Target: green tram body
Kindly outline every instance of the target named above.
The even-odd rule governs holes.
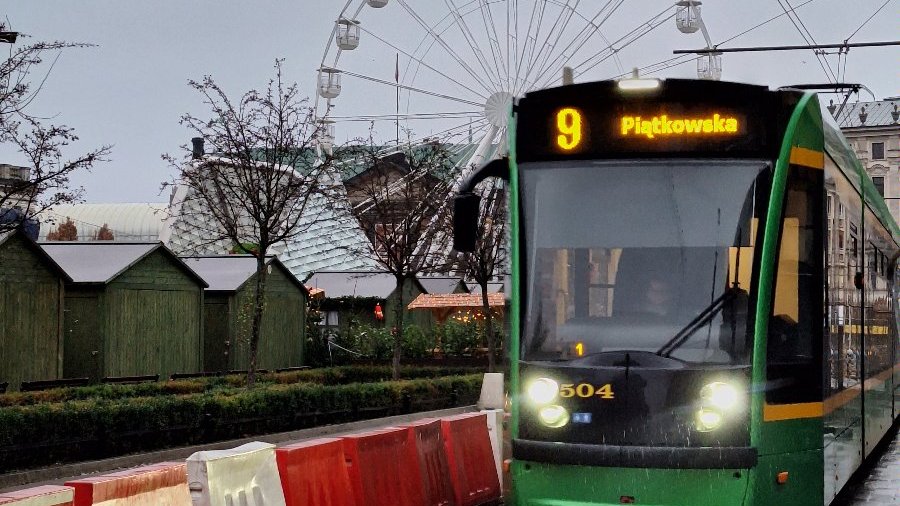
[[[900,408],[900,384],[895,289],[900,232],[843,135],[813,93],[724,82],[665,80],[654,90],[623,91],[615,82],[584,83],[530,93],[513,105],[507,160],[492,162],[464,184],[457,205],[457,239],[473,230],[459,203],[481,178],[508,174],[511,216],[511,263],[510,376],[513,504],[524,506],[651,505],[828,505],[893,424]],[[616,316],[627,300],[629,281],[653,269],[681,274],[678,299],[711,301],[704,315],[674,325],[650,323],[651,316]],[[678,135],[661,115],[689,120],[735,118],[734,132],[720,132],[722,123],[692,135]],[[678,329],[674,341],[647,338],[659,329]],[[713,382],[735,388],[707,409],[720,386],[708,387]],[[556,381],[556,391],[545,383],[531,393],[539,377]],[[728,406],[731,392],[740,400],[727,411],[716,406]]]

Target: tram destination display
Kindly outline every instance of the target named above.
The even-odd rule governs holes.
[[[752,157],[770,154],[764,125],[770,118],[770,107],[759,108],[760,98],[747,96],[747,87],[742,87],[742,93],[723,93],[721,88],[705,93],[695,87],[687,91],[676,81],[665,81],[655,90],[623,90],[608,82],[560,88],[530,94],[521,100],[517,110],[517,145],[520,161],[609,158],[613,157],[682,156]]]

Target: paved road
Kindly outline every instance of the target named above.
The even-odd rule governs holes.
[[[878,449],[881,453],[880,458],[869,465],[859,475],[854,477],[853,481],[832,506],[877,506],[900,505],[900,434],[895,426],[893,433],[893,440],[884,448]]]

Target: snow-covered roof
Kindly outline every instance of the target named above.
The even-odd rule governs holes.
[[[376,263],[371,258],[371,246],[351,212],[341,185],[327,180],[326,186],[334,189],[329,195],[315,194],[310,198],[298,227],[299,233],[288,241],[274,246],[272,251],[292,274],[299,280],[303,280],[312,272],[320,270],[351,270],[376,269]],[[232,245],[225,241],[214,241],[210,239],[212,226],[204,221],[205,213],[199,212],[200,200],[192,198],[190,189],[183,185],[176,188],[166,230],[161,239],[179,255],[220,255],[228,253]]]
[[[343,271],[338,272],[332,271],[315,272],[315,274],[304,284],[311,289],[317,288],[325,290],[325,298],[350,297],[377,297],[385,300],[396,288],[396,280],[391,273],[385,272]]]
[[[865,102],[847,103],[836,121],[841,128],[860,128],[886,126],[895,126],[900,127],[900,114],[898,114],[898,119],[894,119],[892,113],[896,110],[900,110],[900,97],[895,97],[873,102]],[[860,115],[865,108],[865,122],[862,121]],[[836,100],[835,102],[835,113],[840,106]]]
[[[440,277],[430,276],[428,277],[419,277],[419,280],[422,285],[429,294],[450,294],[455,292],[459,285],[462,279],[458,277]],[[463,288],[468,290],[467,286],[463,283]]]
[[[182,269],[202,286],[207,286],[200,276],[190,269],[159,242],[128,242],[106,241],[83,242],[79,241],[52,241],[40,243],[41,248],[77,283],[108,283],[151,253],[159,249],[167,253]]]
[[[256,257],[249,255],[222,255],[218,256],[182,257],[185,264],[202,277],[209,286],[208,291],[223,291],[234,292],[241,288],[256,272]],[[274,257],[268,257],[266,263],[270,265],[278,265],[279,261]],[[292,279],[300,288],[304,287],[297,279]]]
[[[163,227],[167,205],[162,203],[92,203],[90,204],[60,204],[40,213],[41,228],[39,240],[46,240],[47,234],[66,221],[67,217],[73,221],[77,229],[79,241],[92,241],[102,226],[106,224],[116,241],[158,241]]]

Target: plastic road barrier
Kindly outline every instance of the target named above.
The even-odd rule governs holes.
[[[191,455],[187,460],[187,471],[191,497],[194,506],[286,506],[276,463],[274,445],[260,442],[252,442],[230,450],[202,451]]]
[[[357,506],[351,486],[343,451],[343,440],[335,438],[327,438],[310,441],[278,448],[275,451],[278,469],[287,506]]]
[[[482,410],[495,409],[504,409],[505,405],[505,394],[504,377],[503,373],[485,373],[483,379],[482,387],[479,400],[477,404],[478,408]]]
[[[478,413],[459,415],[442,419],[442,429],[457,506],[474,506],[494,503],[500,500],[501,494],[498,474],[496,469],[485,414]]]
[[[504,422],[505,412],[501,409],[482,410],[486,417],[487,426],[497,474],[502,488],[502,478],[503,474],[501,468],[502,464],[503,440]]]
[[[423,487],[424,499],[423,506],[455,506],[455,501],[453,487],[450,477],[450,469],[445,451],[440,419],[425,419],[402,426],[407,429],[407,436],[410,442],[408,449],[414,453],[414,458],[418,463]]]
[[[73,506],[190,506],[190,496],[187,484],[185,463],[169,462],[131,469],[115,473],[70,481],[65,484],[75,489]]]
[[[11,492],[0,492],[0,505],[17,506],[73,506],[74,491],[71,487],[57,486],[41,486],[33,488]]]
[[[425,503],[418,461],[414,457],[414,451],[411,447],[407,429],[391,428],[343,437],[344,453],[348,468],[351,485],[357,506],[421,506]]]

